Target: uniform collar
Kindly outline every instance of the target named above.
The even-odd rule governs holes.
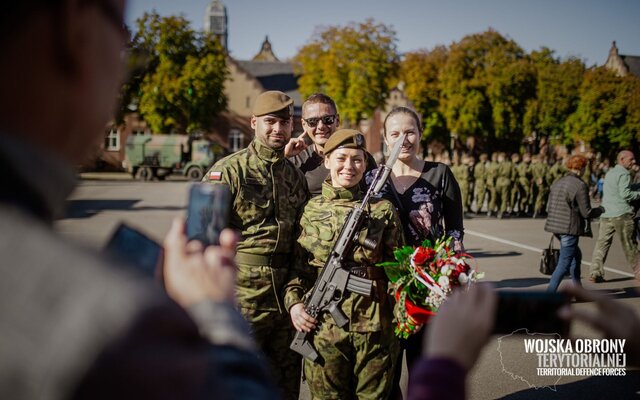
[[[255,152],[259,158],[268,161],[275,162],[284,158],[284,148],[280,149],[274,149],[266,145],[260,141],[256,139],[254,139],[251,144]]]
[[[322,191],[322,195],[329,200],[341,199],[346,200],[357,200],[362,199],[363,195],[360,189],[360,185],[355,185],[354,187],[346,189],[342,188],[336,188],[332,186],[329,178],[323,182]]]

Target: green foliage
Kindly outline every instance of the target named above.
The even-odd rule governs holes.
[[[590,144],[597,150],[612,156],[619,148],[627,148],[637,144],[640,138],[638,121],[639,115],[638,106],[640,85],[637,78],[631,76],[619,77],[605,68],[601,67],[586,71],[580,90],[580,98],[576,112],[572,114],[567,122],[565,142],[572,142],[583,141]]]
[[[193,31],[183,17],[161,17],[155,13],[147,13],[137,21],[138,28],[131,45],[130,67],[133,72],[131,78],[123,87],[122,95],[123,105],[133,103],[137,105],[142,116],[150,126],[152,131],[166,133],[170,132],[185,133],[200,129],[208,130],[217,114],[226,108],[226,97],[224,93],[224,83],[228,75],[224,50],[218,41],[211,36]]]
[[[512,40],[508,40],[493,29],[479,34],[469,35],[451,46],[447,60],[440,74],[442,89],[441,109],[450,130],[457,133],[463,140],[470,136],[475,136],[486,142],[497,143],[494,139],[500,139],[500,143],[503,147],[512,148],[519,144],[524,132],[522,123],[528,102],[535,97],[535,71],[523,50]]]
[[[361,119],[372,115],[375,109],[384,104],[389,91],[389,82],[397,74],[398,64],[397,41],[395,33],[391,28],[368,19],[363,23],[352,23],[344,27],[334,26],[326,27],[317,31],[306,45],[302,47],[294,59],[297,73],[301,75],[299,79],[299,90],[304,98],[315,92],[324,92],[336,101],[343,121],[346,125],[355,124]]]
[[[579,98],[579,89],[584,77],[585,67],[582,61],[573,57],[563,62],[553,57],[553,53],[548,49],[544,48],[539,51],[532,52],[531,57],[535,67],[537,78],[536,99],[529,102],[524,119],[525,134],[531,135],[535,132],[540,136],[549,136],[555,144],[564,142],[565,122],[576,109]]]
[[[445,47],[439,46],[430,51],[422,50],[405,54],[400,66],[400,79],[404,84],[405,94],[421,117],[423,122],[422,141],[426,143],[431,140],[438,140],[444,143],[448,142],[448,132],[444,116],[440,110],[441,88],[439,76],[442,68],[446,62],[448,51]]]

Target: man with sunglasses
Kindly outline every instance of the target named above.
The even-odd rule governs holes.
[[[235,309],[235,234],[229,230],[222,231],[221,245],[204,248],[196,242],[187,243],[183,221],[177,218],[166,238],[163,274],[165,293],[153,280],[135,274],[133,269],[113,264],[101,255],[54,232],[54,220],[60,216],[75,185],[76,167],[104,137],[106,123],[112,117],[124,69],[121,56],[128,38],[123,26],[124,0],[23,0],[4,2],[0,20],[0,237],[0,399],[114,399],[277,398],[277,391],[269,380],[266,366],[260,361],[247,324]]]
[[[335,102],[328,95],[321,93],[314,93],[302,105],[302,124],[304,132],[299,137],[291,139],[285,149],[285,154],[304,174],[312,197],[320,195],[322,190],[322,184],[328,177],[329,171],[324,165],[324,146],[327,141],[336,130],[340,123],[340,119]],[[367,152],[367,172],[376,168],[374,157]],[[312,140],[312,145],[307,145],[305,141],[305,135]]]

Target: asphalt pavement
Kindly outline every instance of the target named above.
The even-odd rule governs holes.
[[[136,182],[123,175],[108,176],[93,175],[85,177],[69,200],[66,216],[56,222],[55,228],[64,235],[99,250],[120,221],[127,222],[160,241],[169,229],[172,218],[185,215],[189,182],[181,181],[149,182]],[[534,375],[540,359],[525,353],[523,346],[525,335],[493,336],[467,380],[468,399],[640,399],[640,371],[626,367],[626,376],[574,376],[549,379]],[[491,281],[498,289],[521,290],[545,290],[549,278],[539,273],[538,268],[541,252],[549,243],[550,234],[544,232],[544,219],[515,218],[498,220],[484,217],[465,218],[465,248],[473,256],[479,270],[485,273],[484,281]],[[598,291],[640,310],[639,282],[634,279],[624,257],[619,239],[615,237],[606,265],[606,283],[593,284],[587,280],[591,256],[595,240],[581,237],[580,244],[583,254],[582,277],[585,288]],[[598,338],[597,333],[580,323],[571,327],[572,337]],[[589,309],[594,306],[590,303],[576,303],[572,306]],[[599,227],[596,222],[591,228],[596,236]],[[304,392],[300,398],[308,398]]]

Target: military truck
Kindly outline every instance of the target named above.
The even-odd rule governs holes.
[[[223,155],[223,148],[217,144],[201,137],[181,135],[147,134],[129,136],[126,141],[125,156],[123,167],[137,179],[146,181],[154,179],[162,180],[171,174],[181,174],[193,181],[199,181],[210,166]]]

